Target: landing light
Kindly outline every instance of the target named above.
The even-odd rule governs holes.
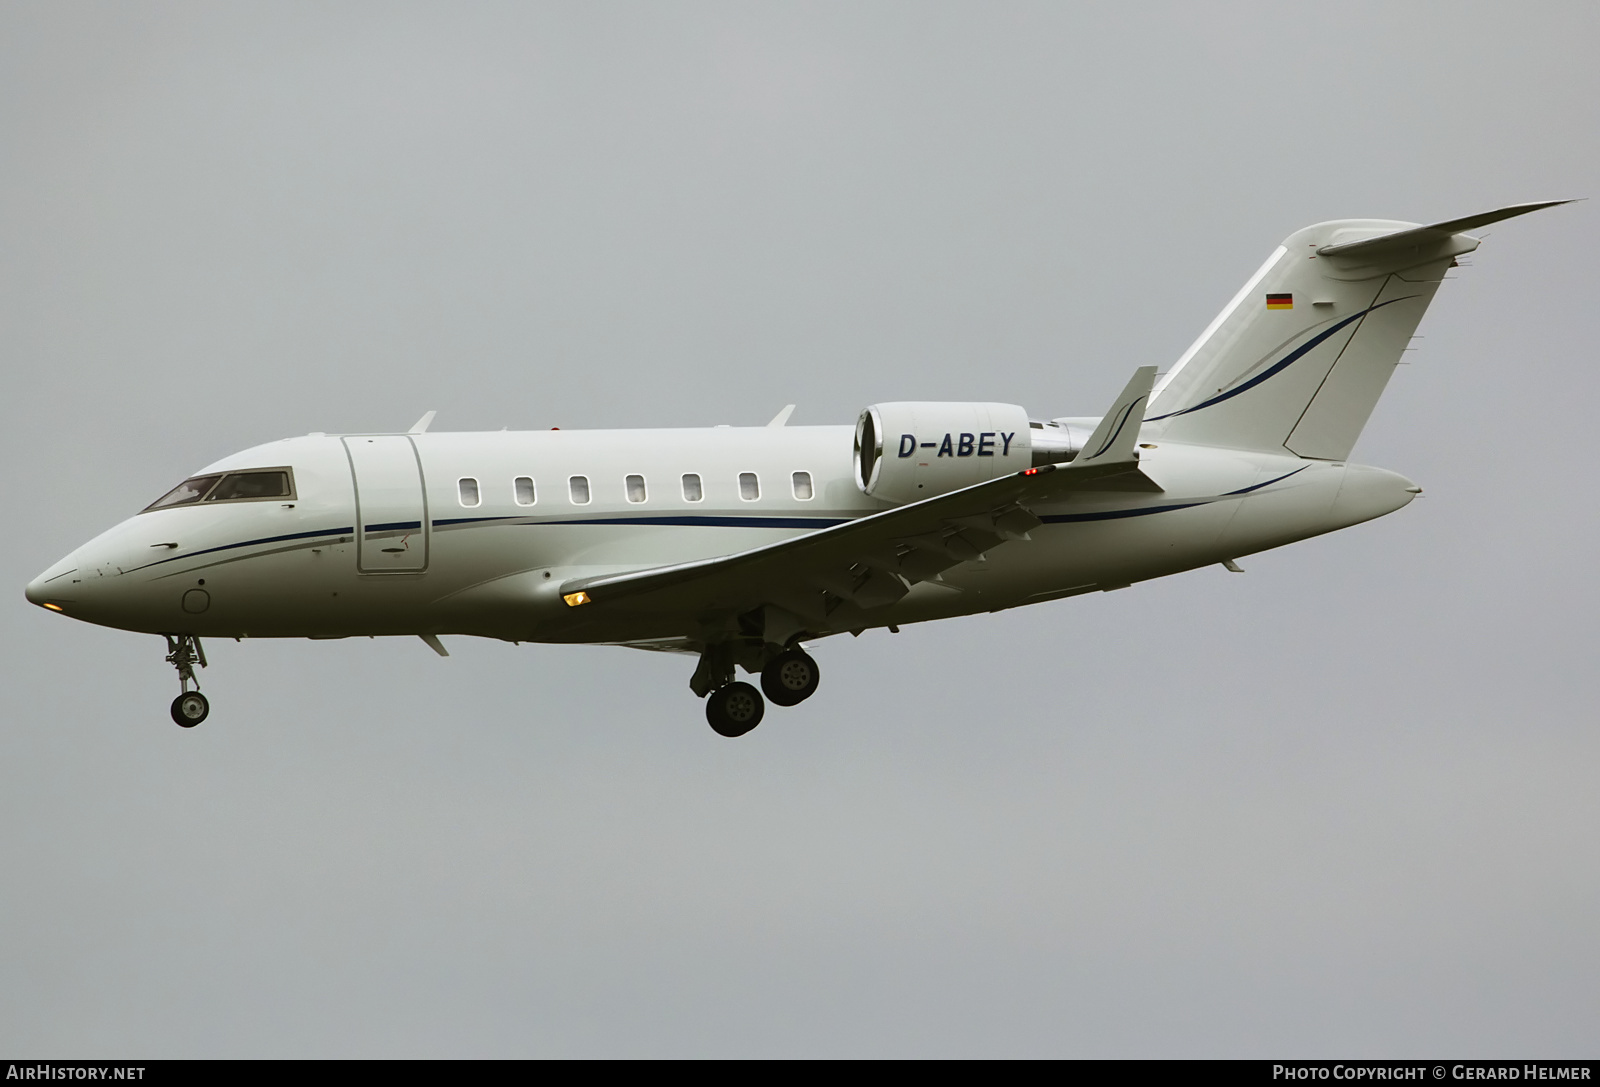
[[[568,606],[575,607],[591,602],[591,598],[584,590],[572,593],[564,594],[563,599]]]
[[[44,602],[41,606],[53,611],[64,614],[64,609],[60,606],[54,603]]]

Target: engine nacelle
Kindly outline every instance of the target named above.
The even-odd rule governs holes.
[[[1028,468],[1032,465],[1032,441],[1028,415],[1021,406],[993,403],[898,402],[872,405],[859,416],[855,444],[856,484],[870,496],[897,503],[917,501]]]

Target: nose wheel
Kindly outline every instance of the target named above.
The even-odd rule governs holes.
[[[191,728],[201,723],[209,715],[209,701],[199,690],[179,695],[171,705],[171,717],[180,727]]]
[[[205,720],[209,713],[209,701],[199,690],[199,684],[193,670],[195,663],[204,668],[207,664],[199,637],[186,634],[167,634],[168,651],[165,660],[174,666],[179,675],[181,692],[171,705],[171,717],[180,727],[191,728]]]

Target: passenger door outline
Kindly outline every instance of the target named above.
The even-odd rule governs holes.
[[[428,569],[431,531],[424,472],[414,440],[408,435],[366,435],[342,437],[350,466],[355,497],[357,558],[357,571],[364,574],[421,573]]]

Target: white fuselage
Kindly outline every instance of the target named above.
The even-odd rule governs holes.
[[[694,637],[694,617],[609,619],[565,606],[556,590],[567,579],[727,555],[891,508],[862,492],[853,475],[851,427],[790,427],[306,436],[262,445],[219,461],[200,474],[284,466],[294,472],[291,498],[159,508],[133,516],[68,555],[27,586],[28,599],[90,622],[137,631],[235,637],[339,637],[357,635],[469,634],[521,641],[594,642],[672,646]],[[1128,584],[1245,555],[1364,521],[1404,506],[1418,490],[1408,479],[1383,470],[1276,454],[1162,442],[1157,433],[1141,451],[1141,469],[1161,490],[1084,490],[1036,512],[1044,525],[913,588],[902,599],[815,635],[993,610]],[[588,502],[576,501],[573,476],[587,481]],[[694,501],[683,477],[698,476],[701,497]],[[809,476],[810,489],[795,486],[796,472]]]

